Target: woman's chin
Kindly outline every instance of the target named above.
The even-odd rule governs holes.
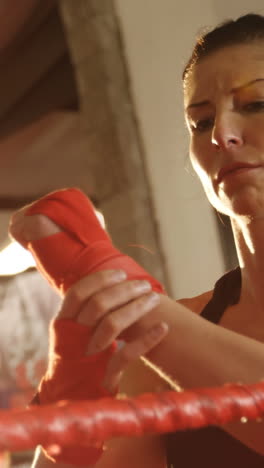
[[[258,198],[254,197],[242,196],[241,195],[238,197],[233,196],[231,200],[230,198],[228,204],[224,204],[226,214],[232,217],[237,216],[243,216],[248,217],[252,219],[256,217],[263,216],[264,214],[264,197]]]
[[[254,216],[259,213],[264,213],[264,203],[263,186],[253,185],[241,185],[235,189],[231,190],[231,187],[228,189],[219,191],[217,199],[218,210],[230,216]]]

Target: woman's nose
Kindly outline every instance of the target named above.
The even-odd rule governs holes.
[[[231,112],[216,116],[215,120],[211,138],[212,143],[219,148],[225,149],[229,149],[233,147],[237,147],[243,144],[242,130],[241,125],[239,121],[239,117],[232,114]]]

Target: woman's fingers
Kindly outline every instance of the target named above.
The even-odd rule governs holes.
[[[155,325],[136,340],[126,344],[118,351],[114,354],[108,366],[104,382],[104,387],[111,392],[116,391],[123,372],[128,365],[133,361],[137,360],[141,356],[148,353],[150,351],[161,342],[168,332],[168,326],[164,321]]]
[[[106,270],[94,273],[93,273],[83,278],[76,283],[70,288],[65,297],[60,310],[56,318],[75,318],[83,308],[85,302],[89,300],[92,296],[96,294],[100,291],[115,285],[122,282],[126,279],[126,273],[121,270]],[[89,314],[90,310],[86,312]]]
[[[78,282],[67,293],[57,317],[58,319],[67,318],[75,319],[77,322],[95,328],[88,347],[87,354],[95,354],[105,349],[117,338],[128,329],[135,324],[158,305],[160,301],[160,295],[152,291],[150,283],[137,280],[125,281],[126,275],[123,271],[114,271],[107,270],[91,274]],[[133,336],[142,336],[142,332],[139,332]],[[135,349],[132,347],[131,352]]]
[[[132,280],[130,281],[126,281],[119,284],[112,285],[111,287],[105,288],[94,294],[90,297],[87,300],[82,306],[76,319],[80,323],[90,326],[94,326],[110,312],[118,309],[145,294],[151,291],[151,286],[149,282],[136,280]],[[113,323],[109,323],[110,327]],[[113,320],[116,318],[113,315]]]
[[[124,306],[117,309],[108,314],[105,315],[96,328],[88,347],[87,354],[94,354],[102,351],[106,348],[125,330],[131,325],[138,321],[158,305],[160,301],[159,293],[151,292],[133,300]]]

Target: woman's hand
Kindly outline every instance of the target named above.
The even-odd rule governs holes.
[[[151,285],[146,281],[133,280],[128,282],[124,271],[106,270],[91,274],[77,282],[67,293],[61,308],[56,319],[73,319],[80,323],[94,328],[94,332],[87,349],[87,354],[94,354],[104,350],[115,340],[123,340],[118,342],[118,349],[110,361],[105,379],[105,387],[109,390],[116,387],[123,371],[130,362],[137,359],[157,346],[167,333],[168,327],[166,323],[159,321],[153,324],[148,328],[140,326],[140,321],[160,303],[160,294],[151,291]]]

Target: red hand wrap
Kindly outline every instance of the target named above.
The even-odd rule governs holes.
[[[62,232],[23,244],[32,252],[37,263],[37,267],[53,286],[63,294],[79,279],[93,272],[108,269],[122,269],[126,271],[128,279],[146,279],[152,284],[152,288],[159,292],[164,292],[163,287],[132,259],[122,253],[114,247],[109,236],[101,226],[92,204],[84,194],[77,189],[67,189],[51,193],[33,204],[26,211],[25,215],[43,214],[47,216],[62,228]],[[107,350],[92,356],[86,356],[85,352],[89,341],[90,329],[71,320],[55,320],[51,326],[51,353],[48,370],[39,387],[38,398],[41,404],[49,403],[63,399],[81,400],[98,398],[109,395],[103,388],[102,384],[107,364],[116,348],[115,342]],[[69,447],[62,450],[61,455],[51,456],[57,461],[61,461],[77,465],[94,464],[102,453],[102,447]]]
[[[51,403],[66,399],[75,400],[95,399],[99,397],[110,396],[108,391],[104,390],[101,384],[105,375],[106,369],[110,356],[115,348],[115,345],[105,351],[92,355],[87,356],[86,351],[91,333],[90,328],[71,320],[54,320],[50,329],[50,346],[51,350],[49,358],[49,366],[45,376],[40,385],[39,392],[39,398],[41,403]]]
[[[78,400],[95,399],[110,395],[105,389],[101,386],[109,360],[115,348],[115,344],[101,353],[89,356],[85,355],[91,332],[89,328],[71,320],[54,320],[50,328],[50,347],[49,366],[45,376],[40,383],[38,394],[38,399],[41,404],[50,403],[62,400]],[[94,465],[103,453],[103,444],[95,446],[84,446],[80,445],[62,447],[60,452],[55,454],[48,448],[44,448],[48,456],[57,462],[83,466]]]
[[[113,246],[111,239],[101,225],[96,215],[94,207],[88,198],[79,189],[67,189],[51,193],[33,204],[26,210],[26,215],[42,214],[47,216],[62,228],[62,232],[27,243],[26,247],[31,251],[36,260],[39,269],[52,285],[63,293],[80,278],[93,272],[106,269],[124,269],[127,273],[129,279],[147,279],[152,285],[153,290],[161,293],[165,291],[161,284],[151,276],[131,258],[123,254]]]

